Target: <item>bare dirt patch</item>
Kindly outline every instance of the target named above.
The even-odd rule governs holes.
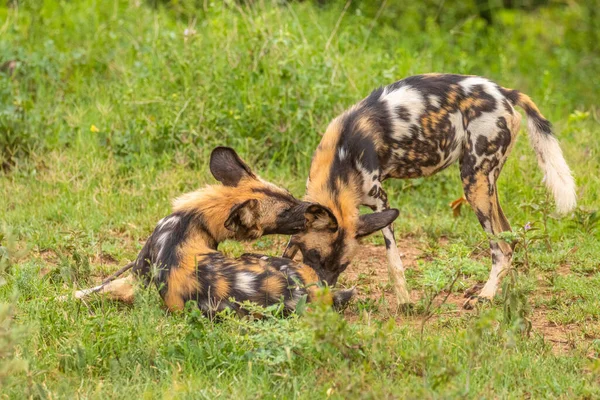
[[[351,321],[366,320],[364,318],[386,320],[393,318],[399,324],[407,324],[420,327],[427,314],[423,310],[413,314],[398,310],[394,293],[388,277],[386,253],[384,246],[362,245],[354,261],[340,279],[340,284],[346,287],[356,286],[358,290],[357,300],[374,304],[375,311],[366,316],[355,307],[349,308],[344,312],[344,316]],[[578,324],[558,325],[548,320],[548,310],[543,307],[535,307],[529,317],[532,324],[532,332],[542,335],[551,346],[555,353],[565,353],[576,348],[576,342],[582,339],[580,334],[581,328]],[[430,310],[436,310],[436,315],[426,322],[429,324],[443,316],[447,317],[453,315],[457,317],[475,312],[463,309],[465,299],[465,291],[457,291],[450,293],[443,291],[434,299]],[[407,270],[420,268],[418,261],[422,260],[427,261],[427,256],[424,251],[422,242],[408,237],[398,241],[398,246],[400,250],[403,263]],[[424,295],[423,288],[413,287],[411,291],[411,300],[416,304]],[[543,296],[548,289],[541,283],[533,296]],[[558,273],[565,274],[570,273],[568,266],[562,265]],[[444,239],[439,242],[442,247],[448,244],[448,240]],[[472,258],[479,258],[483,256],[475,251]],[[439,306],[444,303],[443,311],[439,312]]]
[[[575,336],[580,328],[577,324],[560,325],[550,322],[547,315],[549,311],[542,309],[536,309],[530,316],[530,320],[532,324],[532,332],[541,334],[544,338],[544,340],[551,344],[554,352],[559,353],[565,353],[575,348],[576,347]]]
[[[119,264],[117,259],[110,254],[106,253],[97,253],[92,257],[91,262],[92,264],[106,266],[115,266]]]

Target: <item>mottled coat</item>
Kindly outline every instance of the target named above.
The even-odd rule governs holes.
[[[545,176],[546,184],[555,197],[558,210],[565,213],[576,205],[575,184],[550,125],[529,97],[518,91],[504,88],[483,77],[445,74],[429,74],[413,76],[375,90],[366,98],[350,108],[331,122],[314,154],[307,183],[305,200],[323,205],[328,212],[328,230],[309,230],[293,237],[284,255],[291,258],[299,249],[305,261],[332,284],[349,263],[356,248],[360,222],[359,205],[369,206],[384,219],[389,203],[381,182],[390,178],[407,179],[433,175],[458,161],[465,195],[486,232],[494,235],[511,229],[499,203],[496,183],[503,165],[515,142],[522,117],[513,108],[518,105],[525,110],[529,121],[529,138]],[[491,240],[492,267],[489,279],[480,294],[481,298],[492,299],[512,257],[513,244]],[[405,281],[404,270],[395,241],[392,226],[388,225],[383,230],[387,250],[389,269],[399,303],[410,303],[410,298]],[[473,306],[470,300],[465,306]]]
[[[211,172],[223,185],[209,186],[176,199],[173,204],[173,212],[159,222],[136,259],[132,277],[116,280],[103,286],[78,292],[78,298],[93,292],[101,292],[122,300],[132,300],[134,291],[133,277],[141,278],[146,284],[154,282],[169,310],[181,310],[187,301],[194,300],[202,311],[209,315],[229,307],[243,313],[242,303],[248,301],[258,305],[267,306],[282,302],[285,311],[293,311],[301,297],[306,296],[309,302],[313,300],[322,281],[316,272],[307,265],[282,258],[248,254],[238,258],[229,258],[217,250],[218,244],[225,239],[249,240],[271,233],[288,234],[302,232],[310,223],[310,215],[320,212],[321,207],[297,200],[289,192],[257,177],[231,148],[216,148],[211,155]],[[342,306],[351,298],[353,290],[329,293],[329,301],[336,306]]]

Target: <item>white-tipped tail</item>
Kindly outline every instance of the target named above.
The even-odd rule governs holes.
[[[502,92],[510,99],[512,103],[519,106],[524,109],[527,115],[530,142],[537,155],[538,163],[544,174],[544,182],[553,195],[555,200],[557,211],[564,214],[572,210],[576,207],[576,189],[574,180],[570,170],[563,156],[563,154],[558,142],[552,131],[550,122],[543,116],[534,102],[526,95],[516,90],[502,89]]]
[[[551,132],[546,132],[540,131],[538,122],[530,115],[528,115],[528,127],[530,142],[537,155],[538,163],[544,174],[544,182],[553,195],[555,200],[557,211],[561,213],[566,213],[574,209],[577,203],[576,198],[576,188],[574,180],[569,167],[564,159],[562,151],[556,138]]]

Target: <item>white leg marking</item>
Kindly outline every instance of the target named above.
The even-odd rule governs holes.
[[[495,248],[492,252],[493,257],[496,261],[492,266],[488,280],[479,295],[481,297],[491,300],[496,295],[500,282],[504,275],[506,271],[510,266],[513,255],[507,256],[502,252],[500,248]]]
[[[134,294],[134,281],[135,279],[132,275],[127,277],[114,280],[103,286],[101,285],[88,289],[80,290],[75,293],[75,298],[82,299],[94,293],[105,294],[111,298],[116,300],[120,300],[126,302],[132,302]]]
[[[406,304],[411,302],[404,273],[405,270],[397,247],[392,229],[388,226],[382,230],[383,234],[386,239],[386,242],[390,243],[386,250],[388,261],[388,271],[394,287],[397,298],[398,304]]]
[[[102,286],[100,285],[92,288],[80,290],[76,291],[75,296],[76,299],[81,299],[93,293],[100,291],[102,288]]]

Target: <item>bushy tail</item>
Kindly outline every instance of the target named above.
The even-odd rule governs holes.
[[[526,95],[515,90],[510,90],[506,89],[504,94],[510,99],[512,103],[524,109],[527,115],[528,123],[528,130],[530,142],[537,155],[538,164],[544,173],[544,182],[548,188],[553,194],[558,212],[562,213],[566,213],[572,210],[576,207],[576,187],[570,169],[565,160],[558,142],[556,138],[552,133],[551,124],[541,113],[534,102]]]

